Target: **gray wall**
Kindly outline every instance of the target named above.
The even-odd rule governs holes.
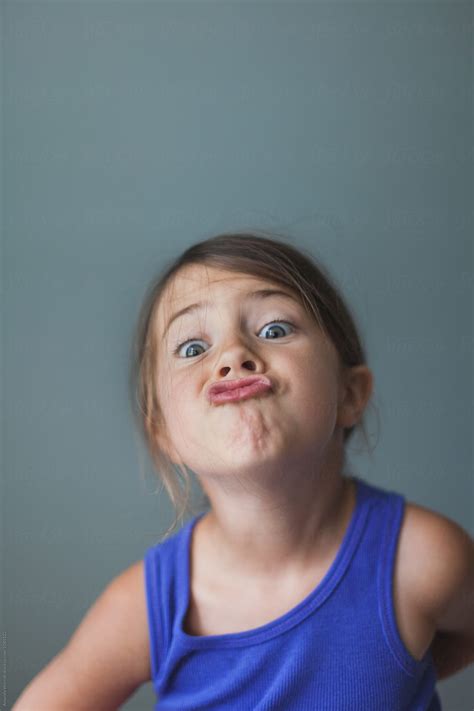
[[[139,475],[141,450],[134,435],[127,402],[127,359],[133,323],[146,285],[163,263],[192,243],[223,230],[257,227],[285,232],[323,261],[337,280],[357,315],[375,378],[381,434],[373,457],[351,454],[357,473],[380,486],[396,488],[409,499],[451,517],[472,533],[472,258],[470,201],[472,197],[472,4],[459,2],[185,2],[4,0],[1,6],[3,25],[3,397],[4,592],[6,617],[7,707],[11,706],[26,683],[57,653],[109,580],[137,559],[174,519],[165,493],[154,495],[153,471],[146,460],[146,477]],[[447,711],[467,711],[474,703],[471,668],[438,685]],[[139,710],[153,707],[153,689],[147,684],[123,708]]]

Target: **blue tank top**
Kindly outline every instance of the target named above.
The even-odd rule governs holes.
[[[146,550],[144,558],[152,679],[157,698],[155,711],[355,711],[441,711],[440,699],[435,687],[436,675],[430,647],[421,660],[416,660],[404,645],[397,628],[391,584],[398,536],[404,511],[405,499],[401,494],[379,488],[354,475],[356,486],[356,505],[337,554],[323,579],[301,602],[281,616],[262,626],[237,633],[197,636],[185,633],[183,625],[190,599],[190,544],[193,527],[204,512],[192,518],[177,533]]]

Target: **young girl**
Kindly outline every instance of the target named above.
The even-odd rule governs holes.
[[[181,521],[189,506],[189,470],[195,472],[209,506],[146,550],[144,557],[115,578],[95,602],[63,650],[31,682],[13,708],[17,711],[116,710],[143,683],[153,681],[159,710],[326,711],[434,711],[441,708],[435,683],[474,661],[474,543],[456,522],[346,472],[346,445],[358,427],[365,434],[363,418],[373,390],[373,378],[351,313],[329,275],[309,254],[265,233],[222,234],[189,247],[149,290],[138,321],[132,383],[140,426],[153,460]]]

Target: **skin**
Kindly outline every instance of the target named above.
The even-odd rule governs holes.
[[[245,301],[246,295],[257,289],[278,286],[259,277],[201,265],[183,267],[165,291],[157,311],[155,325],[158,335],[159,399],[167,429],[156,435],[172,461],[184,463],[195,472],[213,507],[197,524],[194,534],[205,540],[208,568],[215,561],[215,575],[225,579],[231,572],[257,581],[297,579],[310,563],[322,562],[339,543],[355,504],[355,491],[351,480],[343,475],[343,429],[359,422],[374,384],[371,372],[365,365],[342,370],[336,349],[296,299],[272,296],[263,301]],[[213,383],[258,374],[268,375],[275,384],[274,391],[245,400],[215,405],[207,399],[207,388]],[[206,299],[211,303],[206,309],[177,318],[162,338],[171,316],[183,307]],[[173,354],[175,345],[190,339],[177,354]],[[273,339],[268,334],[269,329],[276,329]]]

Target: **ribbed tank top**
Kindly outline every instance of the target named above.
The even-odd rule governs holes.
[[[145,551],[144,562],[152,677],[157,699],[155,711],[384,711],[441,711],[441,704],[436,688],[436,675],[430,647],[420,661],[414,658],[403,643],[397,627],[392,592],[393,571],[397,543],[406,500],[400,493],[379,488],[352,474],[356,484],[356,505],[336,556],[324,577],[310,593],[288,612],[264,625],[243,632],[203,636],[188,635],[182,627],[190,601],[190,546],[193,527],[204,512],[192,518],[175,534]]]

